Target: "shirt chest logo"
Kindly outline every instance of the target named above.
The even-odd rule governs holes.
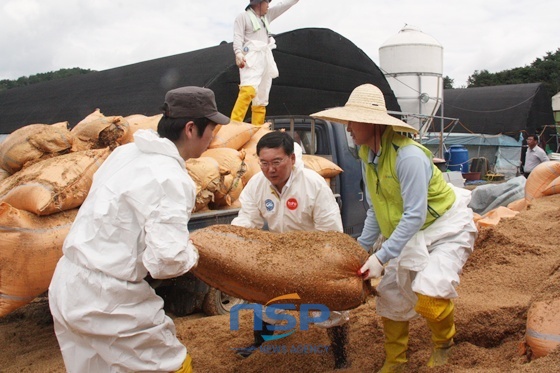
[[[273,210],[275,205],[273,201],[271,199],[267,199],[266,201],[265,199],[265,206],[266,210],[270,212],[271,211]]]
[[[297,199],[293,198],[291,198],[286,201],[286,205],[289,210],[293,210],[297,209],[298,205],[298,203]]]

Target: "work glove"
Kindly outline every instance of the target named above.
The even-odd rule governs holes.
[[[237,53],[236,56],[236,65],[240,68],[244,68],[246,63],[245,58],[243,54],[244,53]]]
[[[371,255],[366,262],[360,269],[358,273],[365,280],[372,278],[378,278],[382,276],[384,268],[380,261],[378,259],[376,255]]]

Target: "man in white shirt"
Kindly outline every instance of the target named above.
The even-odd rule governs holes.
[[[538,146],[538,139],[536,135],[529,135],[527,138],[527,143],[528,147],[525,158],[525,162],[523,167],[524,175],[527,178],[533,169],[541,163],[549,160],[549,159],[546,153],[542,148]]]
[[[190,158],[198,158],[211,142],[215,126],[228,124],[230,119],[217,111],[214,94],[210,89],[197,87],[181,87],[168,92],[165,97],[164,114],[158,125],[158,133],[151,130],[139,130],[134,135],[134,142],[116,148],[94,175],[92,186],[63,244],[63,255],[58,263],[49,288],[49,303],[54,322],[54,327],[67,371],[71,373],[92,372],[192,372],[191,358],[183,344],[177,339],[173,322],[163,311],[164,302],[153,290],[145,279],[148,273],[156,280],[180,276],[196,266],[200,256],[189,238],[188,223],[195,204],[196,186],[186,170],[185,161]]]
[[[301,159],[301,149],[286,132],[273,131],[263,136],[257,144],[257,153],[262,171],[254,175],[247,184],[240,196],[241,209],[237,217],[232,221],[232,225],[260,229],[267,223],[269,231],[280,233],[292,231],[343,231],[340,209],[329,186],[317,172],[305,168]],[[331,310],[329,319],[316,325],[327,330],[335,360],[335,370],[348,367],[346,346],[348,338],[348,328],[349,312]],[[275,333],[272,324],[277,321],[268,319],[263,312],[262,329],[254,331],[254,343],[238,352],[240,356],[247,357],[265,341],[263,337]]]

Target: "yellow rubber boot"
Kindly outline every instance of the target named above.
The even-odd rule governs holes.
[[[453,342],[453,338],[456,333],[454,321],[454,305],[452,301],[448,299],[435,298],[426,296],[421,294],[417,294],[419,300],[415,308],[417,312],[426,318],[428,326],[432,332],[433,351],[427,364],[428,367],[444,366],[447,363]]]
[[[231,120],[240,122],[244,121],[245,117],[252,100],[256,95],[255,87],[249,86],[241,86],[239,92],[238,97],[230,115]]]
[[[188,353],[182,365],[182,367],[178,370],[173,373],[192,373],[192,359],[190,355]]]
[[[396,321],[383,317],[382,317],[385,340],[385,344],[384,344],[386,356],[384,364],[378,373],[401,372],[405,372],[407,365],[407,361],[406,353],[408,348],[409,330],[409,321]]]
[[[252,120],[251,122],[253,126],[258,127],[262,126],[263,123],[264,125],[265,120],[266,110],[266,106],[252,106],[251,111],[252,109]]]

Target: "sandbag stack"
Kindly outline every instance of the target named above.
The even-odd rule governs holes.
[[[57,262],[62,254],[62,245],[79,208],[89,193],[94,174],[115,148],[134,141],[133,135],[137,130],[146,129],[157,131],[157,125],[162,115],[147,116],[139,114],[124,116],[106,116],[97,109],[76,124],[70,131],[68,122],[49,124],[32,124],[14,131],[0,145],[0,317],[26,304],[47,290]],[[269,123],[257,128],[247,123],[233,122],[226,126],[216,126],[214,138],[208,150],[199,158],[186,161],[186,169],[197,186],[196,211],[239,207],[238,200],[243,188],[252,176],[260,171],[256,154],[256,144],[263,135],[271,131]],[[323,175],[324,171],[316,169],[318,162],[330,162],[325,159],[312,161],[310,166]],[[336,166],[331,162],[323,163],[331,176]]]

